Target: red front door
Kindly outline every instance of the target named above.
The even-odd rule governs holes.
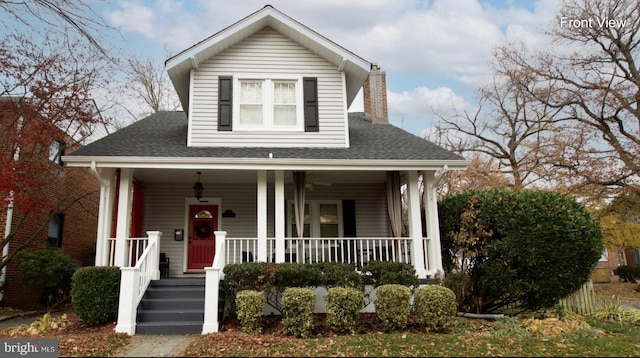
[[[188,263],[187,268],[190,270],[200,270],[206,267],[211,267],[215,253],[215,236],[214,232],[218,229],[218,205],[191,205],[189,208],[189,229],[188,252]]]

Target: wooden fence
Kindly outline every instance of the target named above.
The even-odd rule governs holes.
[[[559,301],[559,306],[566,310],[583,315],[593,313],[596,311],[596,301],[593,287],[593,283],[590,278],[582,287],[571,295]]]

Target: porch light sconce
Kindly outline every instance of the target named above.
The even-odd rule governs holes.
[[[198,200],[202,198],[204,187],[200,181],[200,175],[202,174],[201,172],[197,172],[198,178],[197,182],[194,184],[193,188],[195,196]]]
[[[235,218],[236,216],[235,212],[229,209],[227,209],[222,213],[222,217],[225,218]]]
[[[175,229],[174,232],[174,241],[183,241],[184,239],[184,229]]]

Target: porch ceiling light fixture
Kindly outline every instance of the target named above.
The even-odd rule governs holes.
[[[200,175],[202,174],[201,172],[197,172],[198,178],[197,182],[194,184],[193,188],[195,196],[198,200],[202,198],[204,187],[200,181]]]

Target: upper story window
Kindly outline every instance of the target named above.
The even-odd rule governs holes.
[[[48,159],[53,163],[58,165],[62,165],[62,160],[61,158],[64,153],[63,152],[63,144],[58,141],[54,140],[50,145]]]
[[[235,78],[219,76],[218,113],[218,131],[247,130],[296,130],[308,132],[319,132],[318,112],[317,78],[292,77],[286,78],[271,78],[247,75]]]
[[[302,94],[300,80],[274,79],[239,79],[236,86],[238,93],[237,108],[234,108],[235,118],[235,128],[239,130],[303,130]]]

